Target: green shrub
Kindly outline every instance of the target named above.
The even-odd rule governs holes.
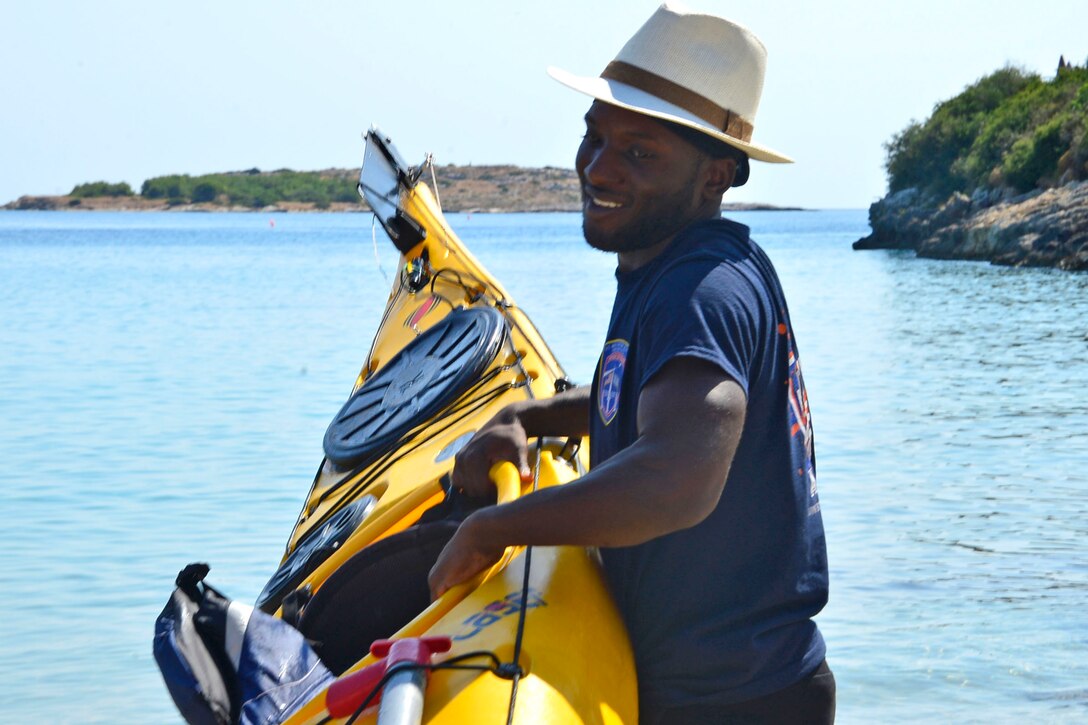
[[[1035,130],[1031,137],[1024,137],[1017,140],[1003,162],[1002,169],[1006,181],[1018,191],[1025,192],[1035,188],[1047,175],[1053,175],[1057,168],[1058,161],[1069,145],[1062,138],[1062,129],[1066,119],[1061,115]]]
[[[195,203],[211,202],[216,200],[220,192],[219,188],[216,184],[205,181],[197,184],[193,187],[192,200]]]
[[[169,175],[171,176],[158,177],[146,180],[141,187],[141,196],[150,199],[165,199],[190,201],[192,192],[193,179],[187,175]]]
[[[134,191],[127,182],[112,183],[101,181],[87,183],[81,184],[74,187],[69,196],[77,198],[108,197],[130,196],[134,195]]]

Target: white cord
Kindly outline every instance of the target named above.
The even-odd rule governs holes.
[[[373,212],[372,217],[372,240],[375,259],[377,267],[384,279],[388,284],[389,279],[387,274],[381,264],[376,236],[377,215]]]
[[[434,159],[433,154],[428,153],[424,162],[429,166],[432,178],[432,184],[435,196],[439,209],[443,208],[442,207],[440,196],[434,165]]]

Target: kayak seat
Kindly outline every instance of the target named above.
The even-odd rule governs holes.
[[[328,459],[341,468],[366,465],[391,448],[411,430],[434,416],[464,393],[490,366],[506,339],[506,324],[502,313],[491,307],[457,308],[401,350],[352,394],[327,429],[324,439],[324,450]]]
[[[427,577],[443,548],[457,529],[458,521],[441,520],[417,525],[366,547],[349,559],[321,586],[302,610],[297,627],[311,643],[321,660],[334,674],[339,675],[369,652],[370,645],[376,640],[390,637],[431,603]]]

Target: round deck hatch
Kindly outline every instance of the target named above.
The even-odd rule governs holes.
[[[324,440],[324,450],[329,460],[341,467],[365,465],[387,450],[413,428],[429,419],[460,396],[490,365],[500,350],[506,335],[506,326],[502,314],[493,308],[468,308],[455,310],[414,340],[382,367],[351,396],[328,427]]]

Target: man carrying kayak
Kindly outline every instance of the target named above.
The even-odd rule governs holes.
[[[720,217],[722,194],[748,181],[749,159],[786,163],[790,159],[751,141],[763,80],[766,52],[752,32],[725,19],[665,5],[636,33],[599,77],[580,77],[549,68],[554,79],[595,99],[585,116],[586,132],[575,159],[583,196],[583,231],[590,246],[617,254],[617,294],[594,383],[547,399],[513,403],[481,428],[457,458],[452,482],[474,496],[489,492],[488,469],[497,461],[512,461],[528,476],[528,437],[590,435],[591,470],[579,480],[469,515],[440,556],[429,578],[434,597],[492,565],[511,544],[599,546],[607,579],[628,627],[637,662],[641,723],[833,723],[836,691],[821,635],[812,619],[828,601],[828,574],[807,397],[785,299],[772,265],[744,226]]]

